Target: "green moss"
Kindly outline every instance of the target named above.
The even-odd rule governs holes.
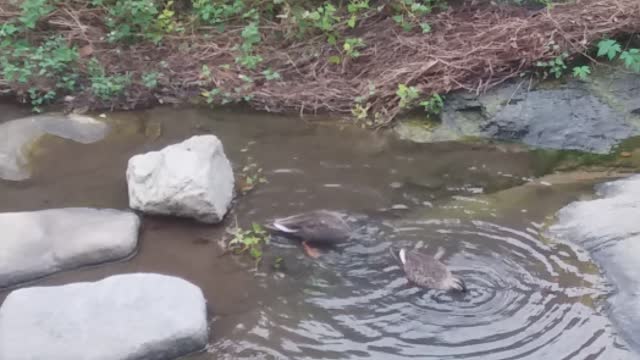
[[[534,165],[534,175],[541,176],[560,170],[564,171],[582,168],[623,168],[640,170],[640,136],[630,138],[624,141],[616,147],[608,154],[597,154],[578,151],[562,150],[533,150],[531,155],[535,157]]]

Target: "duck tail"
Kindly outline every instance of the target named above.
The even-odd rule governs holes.
[[[276,221],[273,222],[273,227],[280,231],[287,233],[294,233],[298,231],[294,229],[292,229],[283,225]]]
[[[462,292],[466,292],[467,290],[466,284],[462,278],[454,276],[451,280],[450,288],[457,291]]]
[[[395,249],[394,245],[393,247],[392,245],[390,248],[389,246],[389,251],[394,259],[402,264],[403,262],[399,255],[400,252],[399,249]]]

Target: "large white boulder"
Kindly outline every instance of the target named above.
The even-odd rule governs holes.
[[[133,253],[136,249],[140,222],[135,213],[108,209],[74,208],[63,208],[26,212],[0,213],[0,288],[47,275],[63,270],[73,269],[78,267],[121,259]]]
[[[200,135],[188,139],[181,143],[172,145],[160,150],[134,156],[129,160],[126,174],[129,194],[129,203],[131,208],[151,214],[189,217],[207,223],[216,223],[221,221],[229,208],[233,197],[234,179],[232,167],[224,152],[223,145],[215,135]]]
[[[24,288],[11,292],[0,308],[0,360],[158,360],[171,359],[205,348],[208,338],[206,302],[200,288],[180,278],[156,274],[127,274],[114,276],[92,283],[75,283],[62,286]]]
[[[617,292],[610,300],[610,313],[620,332],[635,350],[640,351],[640,283],[640,203],[640,174],[625,179],[606,183],[598,187],[597,192],[600,198],[572,203],[560,210],[557,215],[559,221],[550,228],[550,234],[558,238],[571,241],[580,245],[597,261],[607,277],[617,287]]]
[[[82,143],[91,143],[101,140],[108,134],[109,128],[107,124],[87,116],[75,114],[64,115],[60,114],[43,114],[17,119],[0,124],[0,179],[16,181],[24,180],[30,177],[31,173],[28,167],[28,160],[29,146],[42,136],[48,134]]]

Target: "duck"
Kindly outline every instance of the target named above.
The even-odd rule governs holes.
[[[332,246],[337,244],[346,242],[351,238],[352,230],[339,212],[328,210],[315,210],[272,220],[269,224],[265,224],[265,228],[273,232],[283,234],[301,241],[303,247],[306,254],[312,258],[316,258],[320,256],[319,250],[312,245]]]
[[[400,248],[397,254],[407,278],[410,282],[420,287],[441,290],[463,292],[467,291],[466,285],[462,278],[453,275],[445,265],[436,258],[416,249],[412,250],[408,250],[405,248]]]

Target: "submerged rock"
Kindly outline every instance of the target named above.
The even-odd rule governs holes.
[[[454,93],[447,96],[441,124],[430,128],[418,122],[405,122],[395,128],[401,138],[419,142],[429,142],[458,140],[468,137],[477,137],[508,141],[518,141],[535,148],[565,150],[577,150],[596,153],[607,153],[624,139],[640,134],[640,125],[636,119],[640,106],[633,90],[640,89],[640,75],[626,75],[622,79],[614,73],[604,73],[593,76],[591,83],[572,80],[560,85],[542,84],[536,88],[528,89],[528,83],[513,83],[503,85],[478,96],[463,92]]]
[[[612,317],[620,332],[636,350],[640,352],[640,339],[637,335],[640,331],[640,268],[638,264],[640,256],[640,174],[625,179],[607,183],[596,188],[600,198],[593,200],[575,202],[558,211],[558,222],[548,230],[552,236],[579,244],[586,249],[597,262],[617,288],[617,292],[610,300]]]
[[[63,286],[23,288],[10,293],[0,308],[0,359],[7,360],[106,360],[171,359],[205,348],[208,338],[206,302],[200,288],[180,278],[156,274],[127,274],[114,276],[92,283],[75,283]]]
[[[63,270],[73,269],[78,267],[121,259],[133,253],[137,244],[139,219],[134,213],[108,209],[72,208],[62,208],[28,212],[0,213],[0,226],[2,236],[0,242],[0,287],[4,287],[51,274]]]
[[[45,134],[53,135],[81,143],[92,143],[102,139],[108,134],[108,126],[104,123],[87,116],[72,114],[66,115],[46,114],[44,115],[32,116],[10,121],[0,124],[0,178],[5,180],[18,181],[28,179],[31,173],[28,167],[28,158],[29,146]]]
[[[207,223],[216,223],[221,221],[226,213],[233,198],[234,178],[231,165],[224,152],[222,143],[215,135],[200,135],[191,138],[181,143],[168,146],[162,150],[134,156],[128,161],[127,176],[130,207],[150,214],[173,215],[192,218]]]

